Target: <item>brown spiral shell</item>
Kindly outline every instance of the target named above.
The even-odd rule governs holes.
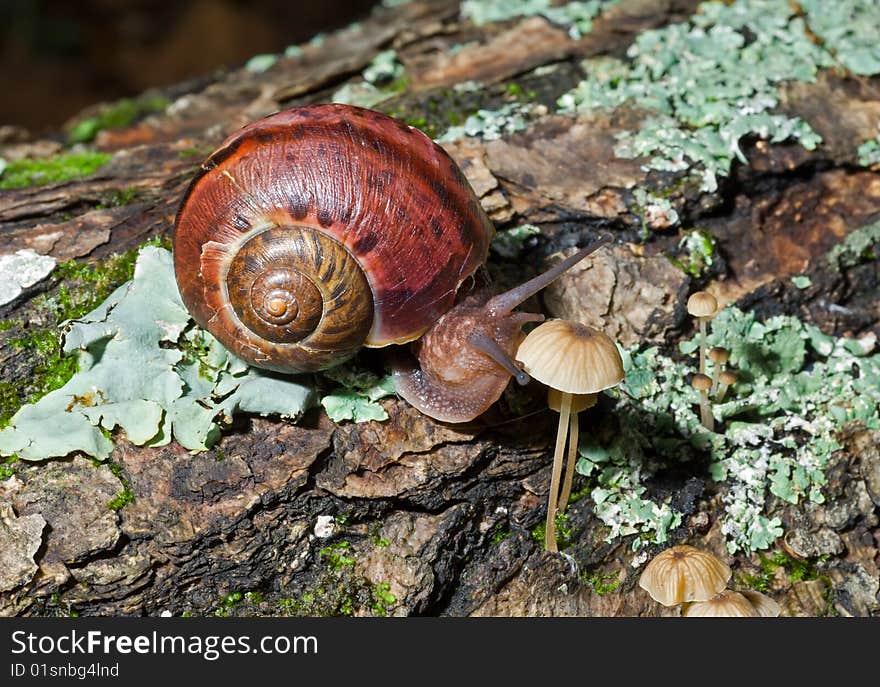
[[[484,262],[494,229],[460,170],[444,151],[421,132],[380,113],[345,105],[315,105],[283,111],[253,123],[232,136],[204,163],[186,193],[175,223],[174,243],[175,271],[182,298],[197,322],[239,356],[254,365],[285,372],[304,372],[327,368],[352,356],[360,346],[381,346],[415,340],[453,305],[459,285]]]

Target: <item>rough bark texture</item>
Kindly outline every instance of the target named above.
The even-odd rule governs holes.
[[[260,419],[239,423],[208,453],[192,455],[176,445],[144,449],[119,440],[109,468],[78,457],[38,464],[18,463],[0,491],[0,615],[127,615],[190,614],[671,615],[640,590],[629,540],[606,543],[602,523],[593,515],[589,496],[573,503],[570,522],[577,534],[563,556],[545,553],[530,533],[544,518],[556,418],[545,410],[522,420],[504,406],[463,428],[434,423],[395,398],[383,401],[389,421],[337,425],[316,409],[299,423]],[[149,237],[169,234],[179,200],[202,157],[237,127],[283,107],[323,101],[343,82],[357,76],[379,51],[393,46],[406,68],[408,87],[382,109],[417,113],[450,99],[502,102],[507,80],[515,77],[549,107],[578,80],[577,60],[600,53],[622,55],[639,31],[686,18],[697,2],[645,0],[608,12],[581,41],[538,17],[478,27],[458,21],[458,4],[444,0],[377,9],[369,19],[259,73],[239,69],[168,89],[171,107],[125,128],[100,132],[94,145],[114,157],[92,177],[0,192],[0,254],[27,247],[63,260],[101,258],[136,246]],[[854,165],[854,142],[868,139],[880,113],[878,82],[828,73],[816,84],[788,88],[782,109],[805,118],[828,142],[812,154],[795,145],[750,145],[748,160],[715,195],[687,191],[671,197],[679,212],[713,231],[723,259],[714,267],[712,287],[724,300],[766,314],[793,313],[836,335],[880,332],[877,261],[834,273],[815,259],[880,212],[880,174]],[[613,229],[618,244],[547,292],[543,306],[554,315],[587,317],[626,345],[646,340],[669,345],[691,329],[682,306],[692,283],[663,256],[679,239],[674,232],[655,232],[640,244],[641,219],[629,211],[632,188],[649,178],[638,162],[614,157],[615,134],[637,124],[640,113],[620,109],[612,115],[543,116],[525,131],[490,142],[464,138],[447,144],[498,226],[541,221],[546,237],[522,256],[524,267],[490,266],[502,286],[598,229]],[[792,506],[771,498],[767,511],[781,516],[787,535],[776,544],[796,560],[810,560],[810,574],[793,576],[780,566],[769,590],[787,615],[877,615],[880,611],[880,529],[880,436],[852,426],[828,470],[827,503]],[[687,519],[670,535],[672,543],[691,543],[726,557],[739,577],[758,570],[759,556],[727,556],[718,524],[723,486],[702,473],[671,475],[653,488],[673,495]],[[60,280],[51,277],[0,310],[5,317],[40,324],[34,296],[57,293]],[[28,377],[32,363],[6,340],[0,360],[4,379]],[[0,152],[6,157],[56,151],[58,142],[15,140],[11,133]],[[136,189],[136,201],[119,207],[94,207],[122,189]],[[125,483],[134,500],[114,510],[107,507]],[[481,83],[479,94],[457,94],[449,87],[468,80]],[[797,290],[786,277],[809,273],[813,286]],[[550,76],[535,75],[532,69],[552,63],[560,65]],[[535,408],[543,391],[529,388],[524,394]],[[609,592],[597,580],[621,582]]]

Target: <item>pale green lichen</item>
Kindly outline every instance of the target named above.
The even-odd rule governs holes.
[[[712,321],[708,344],[729,349],[731,366],[738,370],[739,380],[713,412],[722,432],[707,432],[700,423],[697,393],[687,381],[695,365],[667,357],[654,347],[623,352],[626,377],[619,390],[608,392],[619,399],[615,413],[622,428],[607,445],[582,442],[578,471],[596,478],[592,492],[598,516],[611,528],[610,537],[635,533],[634,549],[646,541],[663,541],[668,530],[681,521],[669,497],[659,502],[645,488],[646,479],[708,454],[712,479],[725,482],[723,531],[731,552],[760,550],[769,547],[782,532],[781,521],[765,514],[766,498],[771,494],[794,505],[804,499],[819,503],[823,501],[824,470],[832,454],[840,448],[835,432],[854,420],[872,429],[880,429],[880,354],[874,352],[876,341],[872,335],[859,339],[833,338],[791,316],[778,316],[760,322],[754,315],[731,307],[721,311]],[[699,344],[697,337],[680,345],[683,353],[691,356]]]
[[[336,422],[346,421],[363,422],[374,420],[382,421],[388,419],[387,413],[378,400],[395,394],[391,375],[381,377],[369,371],[356,367],[352,363],[324,371],[323,375],[338,383],[338,387],[332,392],[323,396],[320,401],[330,419]]]
[[[396,51],[392,49],[379,52],[367,67],[362,73],[363,79],[370,84],[376,85],[387,84],[403,76],[404,72],[404,65],[398,60]]]
[[[498,139],[526,128],[528,118],[536,112],[536,106],[514,102],[505,104],[495,110],[481,109],[469,116],[463,124],[451,127],[436,141],[441,142],[451,141],[458,138],[467,137],[479,138],[486,141]]]
[[[699,229],[693,229],[686,232],[679,242],[677,256],[669,255],[670,262],[687,274],[695,278],[701,277],[714,263],[717,240],[707,231]]]
[[[276,64],[278,60],[278,55],[272,54],[259,54],[249,59],[245,65],[245,70],[254,73],[263,73]]]
[[[838,271],[845,268],[854,266],[866,260],[875,259],[877,255],[876,247],[880,240],[880,220],[860,228],[851,232],[827,254],[827,260],[833,270]]]
[[[730,3],[704,2],[690,21],[642,33],[627,52],[628,62],[602,58],[585,62],[586,79],[558,100],[558,109],[567,112],[616,107],[626,103],[650,113],[637,132],[622,132],[616,152],[620,157],[650,157],[647,168],[668,171],[689,171],[699,177],[702,191],[715,191],[718,177],[727,175],[734,160],[746,161],[739,142],[746,134],[777,142],[792,138],[808,149],[814,149],[822,139],[801,119],[771,112],[779,104],[779,86],[786,81],[813,82],[819,70],[840,62],[874,74],[874,63],[865,55],[876,50],[876,41],[864,41],[864,32],[851,28],[848,17],[876,14],[876,3],[849,1],[846,10],[834,9],[834,3],[804,3],[805,17],[796,4],[777,0],[739,0]],[[815,40],[807,24],[825,37],[824,43]]]
[[[880,134],[873,139],[870,139],[859,146],[857,150],[858,160],[859,164],[866,167],[870,167],[876,165],[880,165]]]
[[[593,19],[608,8],[617,4],[619,0],[597,0],[573,1],[559,6],[551,0],[465,0],[461,5],[461,16],[477,25],[506,21],[511,19],[529,16],[542,16],[552,23],[566,27],[571,38],[578,39],[591,31]]]
[[[379,53],[364,70],[359,81],[348,83],[335,91],[331,97],[331,102],[371,108],[399,94],[406,86],[404,65],[397,59],[397,54],[395,50],[386,50]]]
[[[880,24],[880,5],[874,0],[837,0],[833,2],[826,0],[799,0],[800,7],[805,10],[810,29],[815,35],[819,37],[838,63],[855,74],[866,76],[880,72],[880,43],[878,39],[877,28]]]
[[[795,287],[802,290],[808,288],[812,285],[812,281],[809,276],[805,275],[794,275],[790,277],[790,280]]]
[[[679,223],[679,215],[669,200],[642,188],[636,188],[633,192],[633,196],[637,204],[638,212],[641,218],[644,229],[664,229],[674,226]]]
[[[76,357],[78,370],[64,385],[19,410],[0,433],[0,455],[15,454],[26,460],[41,460],[80,451],[100,459],[108,457],[114,445],[108,434],[118,427],[133,444],[153,446],[165,445],[174,437],[185,449],[204,450],[219,436],[220,426],[237,412],[298,416],[313,403],[313,391],[291,378],[283,379],[252,369],[226,351],[210,334],[196,328],[182,303],[175,282],[170,251],[151,246],[141,249],[132,278],[89,314],[67,323],[63,351]]]
[[[490,249],[498,255],[504,258],[513,259],[519,256],[523,249],[524,245],[530,238],[541,234],[541,229],[535,225],[531,224],[524,224],[513,228],[499,232],[494,236],[490,245]]]

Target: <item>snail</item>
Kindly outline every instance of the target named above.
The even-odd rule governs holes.
[[[186,192],[175,220],[173,246],[175,273],[181,296],[195,321],[239,357],[258,367],[285,373],[315,372],[349,360],[362,346],[379,347],[412,342],[416,356],[392,355],[393,380],[398,393],[421,412],[444,422],[467,422],[477,417],[498,399],[512,376],[522,385],[530,379],[513,359],[525,323],[544,319],[535,313],[514,312],[514,308],[609,239],[596,241],[541,275],[505,293],[493,296],[487,289],[460,289],[486,261],[494,228],[460,169],[445,151],[419,130],[378,112],[345,105],[312,105],[282,111],[250,124],[228,138],[199,169]]]

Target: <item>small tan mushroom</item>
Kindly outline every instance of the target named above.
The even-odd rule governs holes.
[[[737,375],[732,371],[726,370],[719,375],[719,386],[717,395],[715,399],[716,403],[721,403],[723,400],[729,387],[737,381]]]
[[[725,588],[732,573],[727,564],[711,554],[688,545],[677,545],[663,551],[650,561],[641,574],[639,584],[652,598],[665,606],[672,606],[680,603],[710,600]]]
[[[740,592],[751,604],[760,617],[779,617],[781,610],[780,605],[768,596],[759,592],[750,590]]]
[[[709,351],[708,355],[710,360],[714,363],[713,367],[712,382],[712,387],[710,391],[710,395],[715,395],[718,389],[719,377],[729,359],[729,351],[722,347],[712,347]]]
[[[702,425],[709,431],[714,431],[714,419],[709,402],[708,393],[712,386],[712,379],[706,375],[698,373],[693,376],[691,384],[694,389],[698,390],[700,397],[700,413]]]
[[[706,291],[697,291],[688,298],[687,305],[687,309],[689,314],[698,320],[700,327],[700,356],[699,373],[705,373],[706,363],[706,324],[716,313],[718,306],[717,301],[713,295]]]
[[[759,613],[743,594],[726,589],[708,600],[690,603],[684,609],[682,615],[686,617],[759,617]]]
[[[522,342],[516,354],[517,361],[522,363],[525,371],[539,381],[560,392],[558,398],[554,395],[548,396],[548,404],[560,413],[548,503],[545,537],[545,550],[556,551],[555,518],[558,503],[565,507],[570,493],[577,447],[577,413],[587,407],[587,399],[578,399],[578,395],[592,395],[595,403],[595,394],[619,383],[624,376],[621,356],[614,341],[601,331],[579,323],[556,319],[547,321],[532,330]],[[569,432],[572,436],[568,453],[568,461],[561,501],[558,501],[564,452]]]

